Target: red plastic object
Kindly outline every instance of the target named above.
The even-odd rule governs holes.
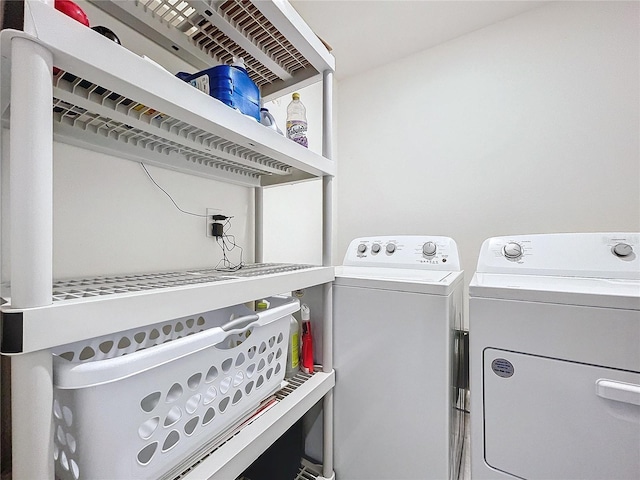
[[[89,27],[89,19],[81,8],[76,4],[72,1],[68,0],[54,0],[54,8],[59,11],[88,27]],[[56,66],[53,69],[54,76],[58,74],[60,70]]]
[[[302,337],[302,368],[305,373],[314,373],[313,348],[313,343],[311,329],[311,321],[303,321],[302,328],[303,332]]]
[[[72,1],[68,0],[55,0],[54,5],[55,9],[56,9],[88,27],[89,27],[89,20],[84,12],[77,4]]]

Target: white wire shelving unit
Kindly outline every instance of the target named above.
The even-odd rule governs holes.
[[[3,210],[7,258],[10,268],[10,288],[4,288],[0,331],[3,355],[11,355],[12,478],[17,479],[53,478],[52,362],[50,349],[65,344],[245,302],[286,291],[321,286],[323,309],[322,328],[323,368],[281,399],[278,404],[177,478],[235,478],[319,400],[323,400],[325,441],[322,472],[316,478],[333,478],[332,451],[332,388],[335,382],[331,356],[331,283],[334,278],[331,255],[331,196],[335,165],[331,158],[331,113],[334,58],[286,0],[176,0],[96,1],[92,3],[199,69],[226,62],[233,56],[244,56],[251,78],[260,86],[263,98],[271,98],[316,81],[323,81],[323,155],[311,152],[188,85],[165,70],[56,11],[48,0],[24,2],[23,29],[0,32],[0,110],[2,126],[10,132],[2,137],[2,185],[9,190]],[[122,158],[256,189],[256,265],[247,271],[226,274],[199,270],[57,280],[52,279],[52,171],[54,139]],[[262,264],[262,187],[310,178],[323,179],[323,266]]]

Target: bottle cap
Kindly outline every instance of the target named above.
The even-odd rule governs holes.
[[[256,310],[264,310],[268,309],[269,305],[269,304],[266,300],[262,299],[256,303]]]
[[[297,92],[292,94],[292,99],[295,100],[299,100],[300,98],[299,92],[298,94]]]
[[[232,62],[231,66],[241,69],[246,71],[246,67],[244,61],[245,60],[241,57],[236,57],[234,56],[232,60]]]
[[[307,321],[310,320],[310,311],[309,307],[305,304],[302,304],[301,307],[301,318],[303,321]]]

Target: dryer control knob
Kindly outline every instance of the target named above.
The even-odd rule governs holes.
[[[396,248],[395,244],[391,243],[388,243],[386,247],[386,252],[390,254],[394,253],[396,249]]]
[[[632,254],[633,250],[632,246],[626,243],[619,243],[612,247],[612,253],[619,257],[626,257]]]
[[[367,248],[368,247],[364,244],[359,244],[358,248],[357,249],[358,253],[362,253],[366,252]]]
[[[523,254],[522,246],[517,243],[513,242],[509,242],[503,247],[502,252],[505,257],[509,259],[519,259]]]
[[[437,251],[437,247],[435,243],[431,241],[430,241],[423,244],[422,251],[425,256],[433,256],[435,255]]]
[[[381,249],[380,244],[376,243],[372,245],[371,249],[373,253],[379,253],[380,249]]]

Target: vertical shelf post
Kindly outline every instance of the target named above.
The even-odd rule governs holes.
[[[322,155],[331,160],[333,155],[333,132],[332,128],[333,112],[333,72],[329,70],[323,71],[323,113],[322,122],[323,134]],[[323,240],[322,249],[324,266],[332,266],[332,247],[333,197],[333,177],[326,174],[323,178],[323,217],[322,221],[323,235]]]
[[[53,423],[52,419],[53,399],[51,351],[47,350],[40,351],[11,357],[11,412],[12,432],[11,436],[12,466],[12,480],[54,479],[53,448]]]
[[[52,209],[53,165],[52,76],[53,60],[51,52],[31,40],[17,37],[12,40],[10,136],[10,247],[11,269],[11,307],[16,308],[30,308],[52,303],[52,270],[53,216]],[[53,442],[52,409],[53,395],[51,354],[48,350],[14,356],[11,361],[12,447],[12,467],[14,480],[25,480],[53,478]]]
[[[322,222],[323,234],[323,266],[332,266],[333,262],[332,254],[333,231],[333,177],[326,175],[323,179],[323,218]],[[333,152],[333,71],[326,69],[323,73],[323,140],[322,153],[325,158],[332,159]],[[323,398],[323,477],[329,479],[334,478],[333,465],[333,391],[329,391]],[[333,310],[332,283],[323,285],[323,308],[325,317],[323,328],[323,368],[325,372],[333,371],[332,344],[333,340],[332,315]]]
[[[256,263],[260,263],[264,262],[264,236],[263,232],[264,224],[263,217],[264,219],[264,191],[262,187],[256,187],[254,190],[254,233],[255,253],[254,258]]]
[[[51,304],[52,300],[53,186],[53,139],[52,102],[53,91],[51,76],[53,62],[51,53],[37,43],[17,36],[12,41],[10,136],[10,246],[11,268],[11,304],[13,308],[29,308]]]

